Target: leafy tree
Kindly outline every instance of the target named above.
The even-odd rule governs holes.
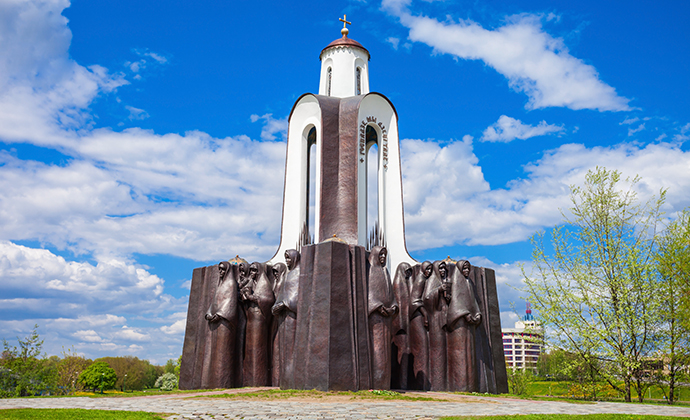
[[[656,256],[657,268],[662,280],[657,291],[664,303],[660,307],[663,326],[659,331],[660,354],[667,367],[667,373],[662,369],[659,376],[662,381],[668,383],[669,389],[667,400],[672,405],[677,399],[676,388],[684,368],[690,365],[690,300],[686,297],[690,295],[690,211],[686,210],[672,223],[668,227],[660,241],[659,251]]]
[[[73,348],[66,350],[63,349],[62,353],[63,357],[58,364],[58,380],[57,382],[58,386],[65,390],[74,391],[78,382],[79,376],[85,369],[93,363],[91,360],[79,355]]]
[[[642,364],[654,347],[653,332],[659,327],[657,305],[658,278],[655,274],[654,260],[657,232],[661,217],[660,208],[664,201],[665,191],[661,190],[659,198],[639,204],[634,189],[640,178],[626,180],[630,188],[622,190],[620,172],[597,168],[588,172],[583,187],[571,187],[571,216],[564,215],[566,225],[553,227],[550,244],[553,250],[549,256],[542,231],[533,236],[533,274],[528,275],[523,271],[526,290],[544,325],[552,329],[557,346],[580,356],[595,373],[602,376],[612,387],[623,395],[626,401],[631,401],[631,388],[635,387],[641,402],[644,397],[644,392],[650,383],[643,380]]]
[[[178,381],[176,376],[172,373],[165,373],[157,379],[155,383],[155,387],[165,391],[169,391],[175,389],[178,385]]]
[[[178,379],[178,381],[179,381],[181,365],[182,355],[180,355],[177,360],[176,364],[174,368],[174,373]]]
[[[585,399],[594,400],[598,399],[598,394],[601,378],[597,373],[601,368],[595,364],[597,359],[590,357],[591,363],[585,358],[576,353],[566,351],[562,349],[552,349],[551,351],[542,353],[537,364],[537,368],[539,376],[546,377],[556,380],[571,383],[573,388],[578,390],[578,394],[582,394]]]
[[[6,396],[24,396],[37,395],[45,391],[53,394],[56,390],[56,373],[54,360],[41,360],[43,340],[41,340],[37,331],[39,325],[35,325],[30,335],[23,339],[17,338],[19,346],[10,346],[8,342],[3,339],[3,350],[0,364],[3,369],[0,375],[0,382],[2,386],[1,393]]]
[[[106,389],[110,389],[114,388],[117,378],[115,371],[105,362],[94,362],[79,375],[78,381],[86,388],[92,389],[95,393],[97,388]]]
[[[160,366],[149,364],[146,369],[146,386],[149,388],[154,388],[157,378],[164,374],[164,367]]]
[[[96,361],[106,362],[110,367],[114,369],[117,375],[117,381],[114,387],[124,390],[125,388],[131,390],[141,390],[145,388],[153,388],[156,378],[161,375],[153,368],[154,372],[151,373],[152,366],[149,361],[139,359],[134,356],[121,356],[119,357],[107,357],[96,359]]]
[[[172,359],[168,359],[164,368],[164,372],[167,373],[172,373],[174,374],[176,362]]]
[[[532,369],[526,369],[514,368],[507,371],[509,389],[511,394],[518,395],[528,395],[528,387],[529,383],[533,380],[533,376]]]

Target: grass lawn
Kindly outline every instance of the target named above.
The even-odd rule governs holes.
[[[679,417],[646,415],[614,414],[601,414],[579,415],[555,414],[532,414],[528,415],[515,415],[493,416],[474,416],[452,417],[442,417],[441,420],[678,420]]]
[[[583,398],[582,391],[573,383],[557,381],[533,381],[527,384],[527,396],[545,396],[566,397]],[[622,401],[622,396],[607,384],[602,382],[598,384],[597,397],[602,400]],[[646,402],[664,402],[664,393],[659,385],[654,385],[646,391],[644,397]],[[690,388],[683,386],[681,387],[676,387],[675,396],[677,402],[690,402]],[[633,388],[632,393],[633,402],[637,401],[637,395]],[[664,386],[667,393],[668,387]]]
[[[113,390],[105,390],[102,395],[99,391],[95,392],[87,391],[78,391],[68,395],[52,396],[50,397],[94,397],[98,398],[103,397],[130,397],[147,396],[168,395],[214,391],[213,389],[207,390],[182,390],[176,389],[169,391],[164,391],[157,389],[147,389],[149,390],[133,391],[127,391],[125,392]]]
[[[47,419],[56,420],[161,420],[164,418],[157,414],[142,412],[116,411],[76,409],[5,409],[0,411],[0,419],[7,420],[43,420]]]

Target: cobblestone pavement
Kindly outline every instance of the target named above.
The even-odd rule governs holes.
[[[628,404],[603,402],[587,404],[577,404],[564,402],[520,400],[516,399],[468,396],[464,398],[452,397],[456,400],[451,402],[435,401],[426,402],[363,400],[332,402],[296,401],[291,399],[273,400],[245,400],[197,397],[219,392],[124,398],[93,398],[83,397],[0,399],[0,409],[15,408],[73,408],[140,411],[164,413],[168,420],[248,419],[429,419],[442,416],[522,414],[537,413],[589,414],[600,413],[645,414],[690,417],[690,407],[671,407],[656,405]],[[434,397],[443,397],[442,393],[434,393]]]

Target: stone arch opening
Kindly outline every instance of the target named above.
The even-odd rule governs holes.
[[[376,127],[370,124],[366,128],[365,136],[366,140],[366,195],[367,199],[366,204],[368,242],[367,244],[369,249],[377,245],[383,245],[381,241],[381,233],[379,217],[379,187],[380,155],[379,140],[380,136]]]
[[[305,245],[314,243],[314,238],[316,215],[316,180],[317,176],[316,171],[316,143],[317,135],[316,128],[312,125],[305,129],[306,134],[305,138],[306,144],[306,173],[305,180],[306,184],[305,205],[305,222],[302,234],[301,245]]]

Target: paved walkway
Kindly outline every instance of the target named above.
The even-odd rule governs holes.
[[[93,398],[83,397],[0,399],[0,409],[13,408],[74,408],[155,412],[166,413],[169,420],[246,419],[389,419],[430,419],[442,416],[522,414],[537,413],[589,414],[600,413],[645,414],[690,417],[690,407],[679,407],[601,402],[590,404],[577,404],[564,402],[534,401],[502,398],[447,395],[453,402],[434,401],[426,402],[363,400],[353,400],[341,399],[337,401],[328,398],[323,401],[314,401],[314,399],[246,400],[202,397],[219,391],[200,394],[183,394],[159,396],[124,398]],[[443,398],[443,393],[433,393],[434,397]]]

